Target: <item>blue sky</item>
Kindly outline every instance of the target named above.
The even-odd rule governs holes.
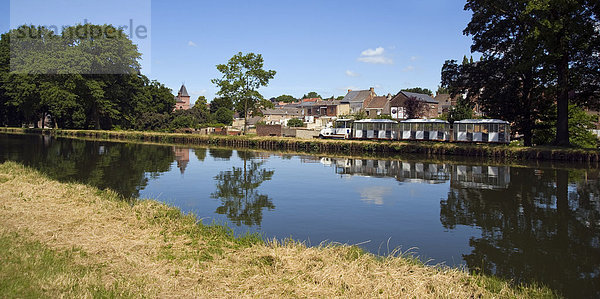
[[[324,97],[344,95],[348,89],[367,89],[374,86],[377,94],[395,93],[404,88],[419,86],[435,90],[439,84],[441,67],[446,59],[462,59],[463,55],[470,55],[471,38],[461,34],[472,14],[463,10],[464,0],[380,1],[260,1],[167,1],[131,0],[125,1],[107,0],[99,2],[76,0],[56,0],[51,2],[39,0],[0,0],[0,32],[6,32],[10,27],[24,22],[38,24],[65,24],[82,23],[86,19],[92,23],[109,23],[125,25],[134,19],[134,27],[140,24],[148,27],[149,34],[147,39],[134,39],[144,56],[143,72],[176,91],[184,81],[193,101],[201,94],[212,100],[217,90],[210,80],[220,76],[214,65],[224,63],[238,52],[255,52],[263,55],[266,68],[276,70],[277,74],[267,87],[260,90],[266,98],[287,94],[299,97],[310,91],[316,91]]]

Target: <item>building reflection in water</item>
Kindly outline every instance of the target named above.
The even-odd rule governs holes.
[[[173,147],[173,151],[175,156],[175,159],[177,163],[177,167],[178,167],[182,175],[185,173],[185,170],[190,160],[190,149],[188,148]]]
[[[392,177],[401,182],[418,182],[432,184],[439,184],[450,181],[451,186],[459,186],[464,188],[483,189],[506,189],[510,183],[510,166],[478,166],[420,162],[391,160],[357,159],[335,158],[324,157],[322,158],[313,158],[313,162],[318,161],[324,165],[334,167],[337,174],[377,177]],[[303,158],[308,161],[308,157]]]

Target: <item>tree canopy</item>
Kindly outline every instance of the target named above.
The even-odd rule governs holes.
[[[472,52],[479,52],[483,54],[481,61],[459,65],[454,61],[446,61],[442,71],[442,82],[444,87],[449,87],[453,93],[466,92],[468,99],[479,102],[486,113],[490,116],[502,118],[515,123],[517,131],[525,136],[525,144],[530,145],[535,124],[556,105],[557,116],[555,144],[569,145],[568,114],[569,102],[584,104],[591,107],[597,107],[600,96],[600,35],[598,29],[600,10],[598,1],[582,0],[529,0],[507,1],[468,0],[465,9],[472,11],[472,18],[463,33],[473,37]]]
[[[278,96],[276,99],[277,102],[291,103],[296,101],[296,98],[290,95],[280,95],[282,96]]]
[[[402,89],[401,91],[411,92],[415,93],[424,94],[428,95],[433,96],[433,92],[430,89],[418,87],[413,87],[415,88],[410,88]]]
[[[320,98],[322,99],[321,95],[320,95],[316,92],[312,91],[307,94],[303,95],[302,99],[309,99],[316,98]]]
[[[23,26],[2,35],[0,41],[0,124],[16,126],[34,124],[50,115],[53,126],[61,128],[86,128],[109,129],[116,127],[127,128],[135,127],[142,115],[170,113],[173,109],[175,101],[170,89],[156,81],[152,81],[140,73],[139,59],[141,56],[136,47],[121,30],[108,25],[98,25],[84,24],[65,28],[61,35],[55,35],[54,32],[43,27]]]
[[[259,87],[267,86],[269,81],[274,78],[276,71],[272,70],[264,70],[264,61],[262,55],[253,53],[245,54],[239,52],[230,59],[227,64],[223,64],[217,65],[217,70],[222,73],[222,77],[211,81],[221,89],[216,93],[220,96],[230,98],[235,106],[237,111],[244,116],[244,132],[246,132],[248,115],[251,113],[255,114],[260,113],[259,109],[263,106],[272,106],[272,103],[264,98],[258,91]]]

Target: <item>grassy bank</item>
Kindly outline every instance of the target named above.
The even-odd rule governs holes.
[[[430,156],[463,156],[511,161],[539,160],[600,163],[600,151],[568,148],[542,147],[511,147],[504,145],[471,144],[426,142],[399,142],[377,141],[335,140],[323,140],[319,139],[309,140],[293,138],[261,137],[231,136],[223,136],[215,135],[205,136],[189,134],[161,133],[153,132],[74,130],[24,129],[20,128],[0,128],[0,132],[17,134],[30,133],[51,135],[140,141],[183,144],[223,146],[272,150],[287,150],[311,153],[337,153],[349,155],[374,154],[416,154]]]
[[[437,297],[455,298],[478,297],[550,297],[554,295],[545,288],[514,286],[498,279],[471,275],[456,269],[426,266],[411,258],[398,256],[377,257],[350,246],[326,245],[310,248],[293,241],[265,241],[253,235],[235,237],[225,227],[201,225],[193,215],[182,215],[179,210],[151,200],[124,200],[111,191],[102,191],[82,184],[56,182],[37,172],[12,162],[0,164],[0,277],[0,297],[53,297],[66,296],[89,297],[134,296],[161,297],[166,296],[189,297]]]

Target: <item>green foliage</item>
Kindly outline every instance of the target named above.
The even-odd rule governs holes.
[[[590,130],[595,128],[594,123],[598,119],[593,115],[589,115],[582,109],[576,105],[569,105],[569,132],[570,144],[575,147],[582,148],[597,148],[598,139]],[[556,129],[556,110],[554,109],[552,114],[546,120],[539,123],[534,131],[534,143],[538,145],[547,145],[555,143]]]
[[[293,96],[289,95],[281,95],[276,98],[276,101],[280,102],[289,103],[295,102],[296,100]]]
[[[256,114],[260,112],[261,106],[273,105],[269,101],[265,100],[258,90],[261,86],[267,86],[269,81],[274,78],[276,71],[272,70],[263,70],[264,61],[261,54],[250,53],[245,55],[240,52],[230,59],[227,64],[223,64],[217,65],[217,70],[222,73],[222,77],[211,81],[219,87],[218,95],[231,99],[234,104],[237,111],[244,116],[245,120],[250,113]]]
[[[226,97],[216,97],[211,101],[210,108],[210,113],[213,114],[220,108],[224,108],[229,110],[233,110],[234,106],[233,102],[230,98]]]
[[[359,111],[354,114],[350,115],[350,119],[351,118],[355,120],[359,120],[368,118],[367,117],[367,115],[365,111]]]
[[[302,127],[304,126],[304,122],[301,119],[295,118],[288,120],[287,125],[289,127]]]
[[[173,129],[189,128],[193,128],[198,127],[199,123],[196,122],[193,116],[184,114],[182,114],[174,117],[170,124],[170,128]]]
[[[448,112],[447,119],[450,123],[455,123],[453,122],[458,121],[466,119],[472,119],[473,117],[473,109],[472,105],[467,99],[459,98],[455,107],[454,107]]]
[[[231,125],[233,121],[233,111],[223,107],[221,107],[215,112],[214,116],[214,120],[220,123],[227,125]]]
[[[428,95],[433,96],[433,92],[430,90],[426,88],[415,87],[413,88],[402,89],[401,91],[411,92],[415,93],[424,94]]]
[[[378,119],[388,119],[392,120],[392,116],[390,115],[385,115],[381,114],[383,115],[379,115],[375,118]]]
[[[139,60],[141,56],[136,47],[123,32],[109,25],[99,25],[85,24],[65,28],[60,36],[43,27],[23,26],[2,35],[0,41],[0,124],[8,124],[17,126],[35,124],[46,115],[51,115],[52,126],[59,128],[86,128],[109,129],[116,127],[128,129],[143,125],[144,120],[137,120],[146,114],[145,119],[151,114],[162,114],[171,112],[175,103],[171,90],[163,85],[140,74]],[[13,56],[14,72],[9,73],[11,52]],[[108,37],[109,31],[116,35]]]
[[[472,17],[464,32],[473,38],[472,52],[479,52],[483,54],[482,59],[476,63],[467,63],[465,55],[462,66],[453,61],[447,61],[442,70],[442,86],[450,88],[453,95],[468,92],[467,98],[472,101],[477,99],[487,116],[505,119],[515,124],[515,129],[524,136],[525,145],[531,145],[536,123],[548,115],[553,102],[557,102],[556,143],[562,145],[569,145],[568,114],[569,100],[586,105],[598,105],[600,83],[598,79],[600,38],[597,29],[599,19],[598,6],[595,1],[575,0],[569,1],[553,0],[492,1],[482,0],[467,1],[465,9],[472,11]]]
[[[438,88],[436,92],[436,94],[450,94],[450,90],[446,87],[444,87],[440,85],[439,87],[438,85]]]
[[[145,131],[162,131],[167,129],[171,120],[169,114],[164,114],[149,112],[143,114],[136,119],[135,128],[136,130]]]
[[[321,95],[320,95],[316,92],[312,91],[307,94],[303,95],[302,99],[321,98],[322,99]]]

